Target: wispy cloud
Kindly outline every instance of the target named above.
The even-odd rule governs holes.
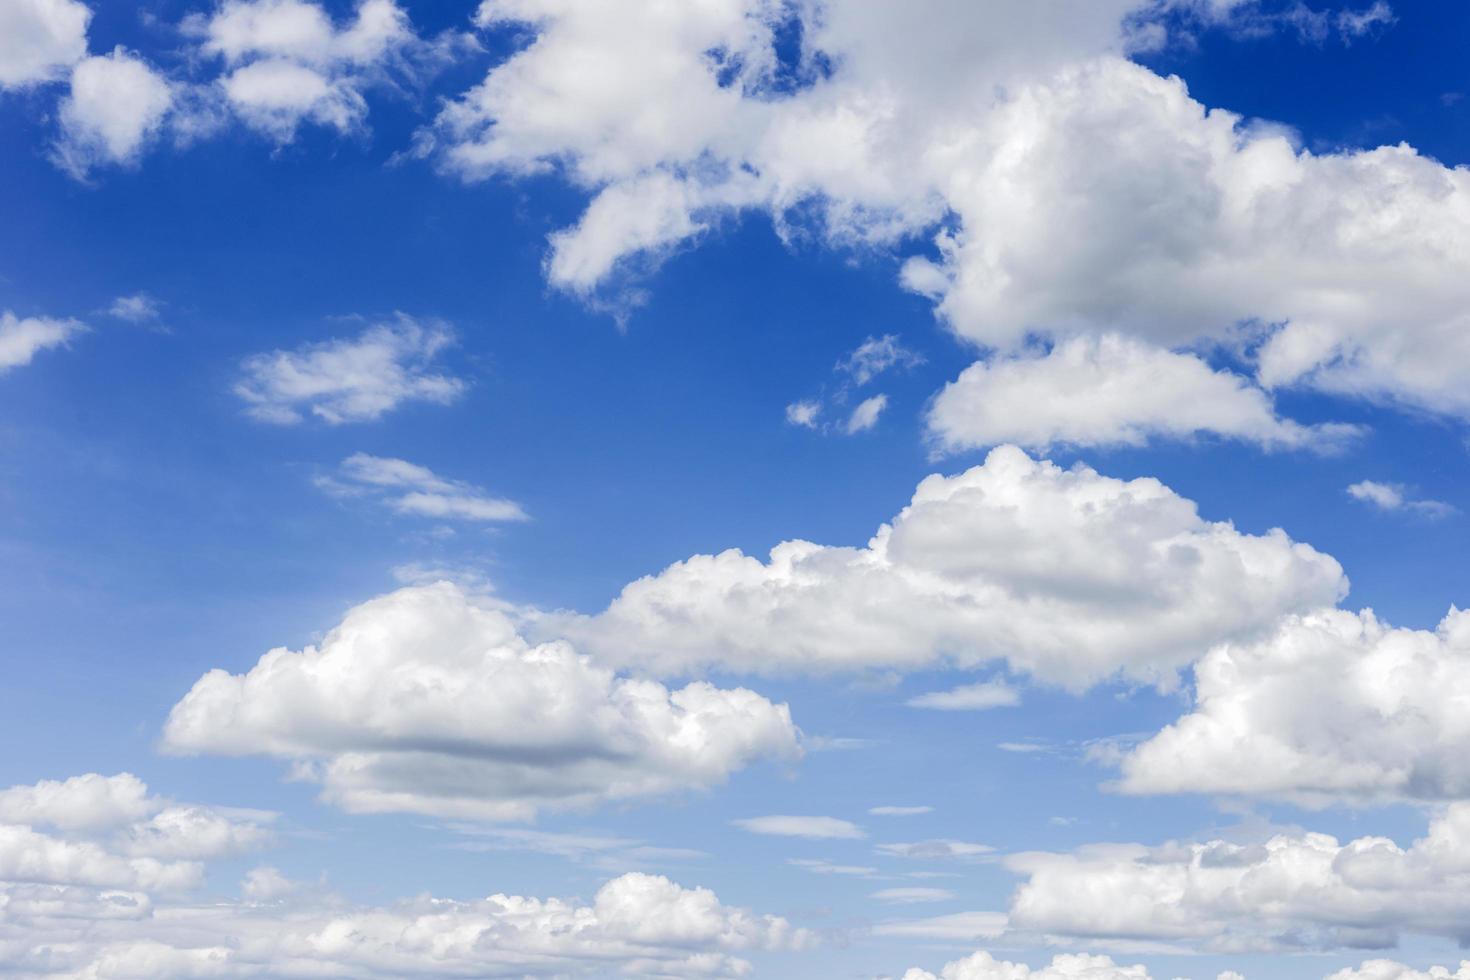
[[[356,453],[341,462],[337,475],[317,478],[317,487],[336,496],[372,496],[398,513],[447,520],[482,522],[522,521],[529,519],[522,507],[514,501],[489,495],[484,489],[466,482],[444,479],[428,468],[400,459]]]

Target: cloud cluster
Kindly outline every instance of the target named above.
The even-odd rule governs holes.
[[[554,284],[587,296],[614,287],[623,274],[704,234],[729,213],[763,210],[784,233],[812,232],[835,245],[872,244],[908,252],[901,281],[927,297],[957,334],[981,347],[1016,353],[1033,339],[1116,333],[1141,346],[1127,368],[1198,381],[1222,404],[1161,423],[1160,394],[1143,389],[1108,406],[1113,428],[1076,414],[1054,416],[1017,438],[1084,443],[1134,441],[1155,428],[1170,436],[1220,427],[1223,435],[1285,445],[1307,442],[1309,433],[1275,416],[1264,390],[1297,384],[1470,418],[1470,351],[1464,266],[1470,258],[1470,175],[1399,146],[1321,154],[1302,149],[1289,131],[1201,105],[1177,78],[1162,78],[1124,57],[1167,36],[1158,13],[1184,14],[1203,25],[1266,23],[1257,5],[1079,1],[1041,6],[1018,0],[976,6],[945,0],[898,8],[743,0],[619,11],[540,0],[483,4],[481,26],[528,29],[533,38],[442,112],[433,131],[441,167],[468,180],[556,171],[592,196],[578,223],[552,235],[548,274]],[[1270,27],[1356,37],[1392,19],[1382,4],[1359,10],[1320,13]],[[1240,347],[1254,380],[1211,372],[1175,349],[1217,341]],[[1053,363],[996,366],[1004,372],[1061,370]],[[978,441],[1013,438],[982,419]],[[929,236],[933,247],[915,251],[914,236]],[[781,46],[794,35],[801,43],[795,56]]]
[[[77,335],[88,328],[76,319],[62,319],[46,317],[19,317],[9,310],[0,313],[0,375],[14,368],[28,365],[39,352],[65,346]]]
[[[918,486],[910,504],[863,547],[835,547],[794,540],[775,546],[767,563],[736,550],[693,557],[626,586],[606,610],[594,616],[561,615],[544,618],[539,627],[568,636],[600,658],[674,676],[715,667],[739,673],[901,669],[947,664],[968,668],[1003,659],[1012,669],[1076,690],[1117,675],[1148,683],[1173,684],[1177,671],[1220,642],[1264,635],[1284,614],[1336,603],[1347,587],[1337,562],[1276,530],[1256,537],[1200,518],[1194,505],[1154,479],[1116,480],[1079,465],[1067,471],[1010,446],[991,451],[984,464],[952,477],[930,476]]]
[[[479,487],[460,481],[445,480],[424,467],[399,459],[356,453],[341,462],[337,475],[317,479],[317,485],[327,492],[339,496],[373,495],[397,512],[440,519],[485,522],[522,521],[528,517],[517,502],[491,496]]]
[[[415,400],[447,405],[459,396],[466,386],[463,380],[434,372],[434,361],[454,340],[453,330],[440,321],[421,321],[399,313],[392,321],[371,326],[354,338],[345,338],[249,356],[242,362],[242,377],[233,390],[247,405],[247,413],[261,421],[278,424],[299,424],[305,411],[330,424],[374,420],[403,403]]]
[[[1384,837],[1362,837],[1344,843],[1320,833],[1282,832],[1256,844],[1224,840],[1160,845],[1093,845],[1072,854],[1021,854],[1005,859],[1008,867],[1026,876],[1012,899],[1009,922],[1012,929],[1069,937],[1150,940],[1227,952],[1330,948],[1385,948],[1395,945],[1401,932],[1463,940],[1470,909],[1470,804],[1454,803],[1433,818],[1425,837],[1404,848]]]
[[[1195,667],[1196,703],[1193,710],[1124,756],[1120,787],[1130,793],[1194,792],[1285,797],[1304,802],[1470,799],[1470,759],[1464,751],[1470,732],[1470,613],[1452,610],[1434,631],[1390,628],[1368,611],[1327,610],[1289,618],[1259,642],[1227,644],[1211,651]]]
[[[353,608],[317,647],[272,650],[244,675],[217,669],[203,676],[169,714],[164,747],[180,753],[265,754],[294,760],[298,775],[321,782],[325,799],[357,812],[399,811],[493,819],[530,819],[542,808],[583,807],[712,786],[759,759],[793,759],[801,753],[788,709],[744,689],[724,690],[700,681],[672,691],[653,681],[622,678],[578,655],[563,641],[533,645],[522,639],[507,615],[465,595],[457,586],[443,583],[402,589]]]

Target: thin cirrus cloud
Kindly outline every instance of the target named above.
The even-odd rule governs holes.
[[[987,860],[995,853],[995,848],[981,843],[948,839],[930,839],[921,841],[884,843],[876,845],[875,851],[884,856],[926,861],[964,861]]]
[[[802,754],[789,710],[742,688],[721,689],[700,681],[672,691],[657,682],[620,677],[559,642],[531,645],[504,613],[447,582],[401,589],[353,608],[317,647],[271,650],[243,675],[216,669],[202,676],[169,713],[162,745],[175,754],[266,755],[292,761],[294,776],[321,784],[324,799],[355,812],[410,812],[456,818],[527,821],[543,810],[581,809],[711,787],[753,763],[766,759],[795,761]]]
[[[76,336],[86,331],[87,327],[78,320],[47,317],[19,317],[10,311],[0,312],[0,376],[15,368],[30,364],[38,353],[67,346]]]
[[[308,414],[332,425],[374,420],[406,403],[420,401],[446,405],[460,396],[467,385],[463,380],[435,371],[434,365],[444,350],[454,343],[453,329],[439,321],[421,321],[399,313],[393,320],[368,327],[357,336],[304,345],[293,350],[277,350],[247,357],[242,364],[242,375],[233,392],[246,403],[246,413],[259,421],[284,425],[299,424]]]
[[[931,887],[914,886],[916,887],[897,887],[881,889],[871,894],[871,898],[887,904],[922,904],[946,901],[955,898],[955,893],[946,889]]]
[[[886,334],[879,337],[869,336],[856,348],[837,362],[833,369],[839,380],[834,390],[788,404],[784,412],[789,424],[825,433],[839,433],[851,436],[868,431],[875,427],[889,403],[887,395],[880,393],[863,399],[849,411],[845,408],[857,391],[890,370],[910,368],[924,363],[924,358],[901,344],[896,334]],[[827,424],[822,421],[824,416],[845,414],[845,419]]]
[[[746,674],[918,669],[939,665],[974,668],[1003,659],[1012,670],[1078,691],[1115,676],[1172,687],[1180,670],[1217,643],[1265,635],[1285,614],[1335,605],[1348,587],[1338,562],[1275,529],[1263,535],[1243,534],[1228,523],[1204,521],[1193,504],[1154,479],[1117,480],[1080,465],[1066,470],[1009,446],[991,451],[983,464],[951,477],[932,475],[919,484],[910,503],[860,548],[790,541],[775,546],[767,562],[735,550],[692,557],[627,585],[604,611],[595,615],[542,614],[534,628],[567,637],[606,661],[680,677],[714,666]]]
[[[933,812],[934,808],[927,805],[907,806],[895,805],[874,806],[868,810],[869,815],[882,816],[912,816],[921,815]]]
[[[827,816],[771,815],[733,820],[734,825],[749,832],[762,835],[796,837],[810,839],[860,839],[866,837],[866,833],[858,826],[848,821]]]
[[[469,483],[444,479],[425,467],[399,459],[356,453],[343,460],[336,474],[320,478],[315,482],[326,492],[339,496],[370,496],[398,513],[448,520],[479,522],[525,521],[529,517],[516,501],[490,496],[482,489]]]

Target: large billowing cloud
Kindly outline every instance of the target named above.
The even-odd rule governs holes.
[[[782,919],[724,905],[706,888],[684,888],[660,876],[632,873],[606,882],[589,903],[498,894],[470,902],[422,897],[380,907],[358,906],[287,880],[271,868],[258,868],[245,877],[242,900],[199,899],[207,861],[238,855],[269,843],[268,814],[180,804],[153,795],[129,773],[108,777],[93,774],[0,790],[0,972],[8,977],[104,980],[347,976],[369,978],[506,977],[604,975],[607,970],[646,976],[739,977],[751,971],[740,951],[802,948],[813,938]]]
[[[1196,704],[1192,711],[1123,757],[1121,789],[1136,793],[1194,792],[1288,797],[1303,802],[1464,799],[1470,796],[1470,711],[1470,614],[1453,609],[1434,631],[1390,628],[1368,611],[1327,610],[1288,618],[1269,636],[1255,642],[1226,644],[1212,651],[1195,666]]]
[[[299,774],[322,782],[326,798],[354,811],[402,811],[498,819],[527,819],[543,808],[582,807],[716,785],[755,760],[799,756],[798,735],[787,709],[744,689],[724,690],[699,681],[674,692],[655,682],[624,678],[579,656],[564,641],[533,645],[522,639],[506,614],[470,598],[452,584],[402,589],[354,608],[316,647],[272,650],[244,675],[217,669],[203,676],[169,714],[164,745],[175,752],[272,755],[294,760]]]
[[[1058,936],[1162,941],[1190,947],[1229,951],[1351,947],[1384,948],[1395,945],[1401,932],[1463,940],[1470,915],[1470,804],[1455,803],[1433,818],[1426,835],[1405,849],[1386,837],[1362,837],[1345,843],[1321,833],[1283,832],[1255,845],[1221,840],[1160,845],[1093,845],[1072,854],[1022,854],[1006,859],[1007,866],[1027,876],[1013,897],[1009,922],[1013,929]]]
[[[600,615],[550,617],[541,627],[563,632],[597,656],[672,676],[716,667],[742,673],[920,668],[940,664],[973,667],[993,660],[1075,690],[1113,676],[1168,685],[1178,670],[1219,642],[1262,636],[1285,614],[1334,604],[1347,587],[1335,560],[1274,530],[1258,537],[1200,517],[1194,505],[1154,479],[1117,480],[1081,466],[1066,470],[1004,446],[991,452],[984,464],[952,477],[930,476],[918,486],[911,502],[864,547],[839,547],[794,540],[777,545],[766,562],[734,550],[690,558],[630,584]]]
[[[529,25],[534,38],[444,111],[434,129],[441,166],[467,179],[557,171],[593,196],[578,223],[553,235],[547,273],[556,285],[588,295],[714,226],[723,215],[759,209],[782,224],[811,224],[832,243],[873,242],[909,252],[902,282],[934,299],[939,314],[960,336],[984,348],[1018,351],[1031,339],[1113,331],[1165,349],[1211,342],[1241,343],[1261,385],[1301,384],[1470,417],[1470,279],[1470,171],[1446,167],[1403,146],[1317,155],[1300,147],[1288,131],[1200,105],[1177,78],[1163,78],[1123,58],[1130,48],[1160,39],[1152,11],[1218,11],[1215,5],[1080,0],[1042,5],[1019,0],[977,5],[945,0],[899,5],[741,0],[614,9],[554,0],[488,0],[479,11],[482,26]],[[1192,422],[1272,431],[1270,411],[1225,378],[1209,386],[1226,404]],[[781,58],[779,39],[801,36],[801,56]],[[1337,27],[1384,20],[1367,9]],[[932,249],[914,250],[915,236],[932,237]]]

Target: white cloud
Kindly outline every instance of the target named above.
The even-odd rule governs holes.
[[[879,375],[894,367],[905,368],[924,364],[924,357],[903,347],[896,335],[889,334],[877,338],[869,337],[837,365],[838,369],[850,376],[854,385],[863,386]]]
[[[56,161],[73,176],[84,179],[93,167],[103,163],[135,164],[148,140],[159,132],[174,101],[174,91],[169,81],[143,60],[118,47],[110,55],[87,57],[72,70],[70,92],[60,106],[61,137],[56,146]]]
[[[876,845],[875,851],[885,856],[927,861],[970,860],[984,859],[994,853],[994,848],[984,844],[946,839],[932,839],[914,842],[886,843]]]
[[[79,320],[43,317],[19,318],[11,311],[0,312],[0,375],[13,368],[28,365],[38,352],[67,345],[73,337],[87,329]]]
[[[1007,866],[1027,877],[1014,894],[1010,911],[1011,928],[1063,937],[1160,941],[1191,948],[1235,952],[1348,947],[1381,948],[1395,945],[1401,932],[1460,939],[1470,910],[1470,804],[1452,804],[1432,820],[1427,835],[1405,849],[1383,837],[1362,837],[1343,844],[1330,835],[1292,831],[1277,834],[1258,844],[1216,840],[1195,843],[1173,842],[1155,847],[1128,844],[1094,845],[1072,854],[1022,854],[1006,859]]]
[[[1330,975],[1326,980],[1470,980],[1470,961],[1462,962],[1458,970],[1439,966],[1430,967],[1427,971],[1421,971],[1400,963],[1383,959],[1377,959],[1365,962],[1357,968],[1345,968]]]
[[[993,939],[1005,933],[1007,926],[1007,916],[1003,913],[981,912],[965,912],[914,920],[893,920],[876,924],[872,931],[877,936],[939,940],[950,942],[970,942],[982,939]]]
[[[0,4],[0,90],[18,88],[59,80],[65,76],[68,69],[87,54],[87,28],[92,14],[90,8],[75,0],[3,0]]]
[[[338,475],[319,480],[318,485],[328,492],[348,496],[365,493],[377,494],[382,502],[400,513],[444,519],[484,522],[522,521],[528,518],[524,511],[515,501],[490,496],[483,489],[468,483],[443,479],[427,468],[398,459],[356,453],[342,461]]]
[[[674,676],[716,666],[743,673],[920,668],[940,664],[971,668],[1004,659],[1012,668],[1076,690],[1117,675],[1148,683],[1173,684],[1177,670],[1222,641],[1262,636],[1286,613],[1333,605],[1347,588],[1337,562],[1276,530],[1257,537],[1200,518],[1193,504],[1153,479],[1115,480],[1080,465],[1067,471],[1006,446],[992,451],[984,464],[952,477],[930,476],[919,485],[909,506],[859,549],[791,541],[775,546],[767,563],[734,550],[691,558],[628,585],[604,612],[594,616],[545,616],[538,629],[566,635],[598,657]]]
[[[843,865],[819,859],[800,859],[792,858],[787,860],[787,864],[818,874],[867,878],[877,874],[877,868],[867,866]]]
[[[922,805],[918,806],[879,806],[873,807],[868,810],[869,815],[884,816],[910,816],[927,814],[934,811],[933,806]]]
[[[153,814],[161,805],[148,795],[146,784],[132,774],[124,773],[109,777],[94,773],[57,781],[46,780],[33,785],[14,786],[0,791],[0,822],[15,824],[46,824],[69,830],[108,828],[141,820]]]
[[[399,313],[393,321],[368,327],[358,337],[305,345],[292,351],[279,350],[246,358],[242,366],[244,375],[233,391],[248,404],[247,413],[261,421],[288,425],[300,422],[304,410],[330,424],[373,420],[409,400],[446,404],[458,397],[466,387],[464,381],[447,375],[431,373],[434,360],[455,340],[451,328],[440,321],[419,321]]]
[[[998,960],[988,953],[981,951],[963,959],[947,963],[937,975],[918,968],[910,968],[901,980],[1150,980],[1150,974],[1143,965],[1121,966],[1106,956],[1094,956],[1082,954],[1062,954],[1055,957],[1050,964],[1033,970],[1025,964]]]
[[[818,419],[822,410],[822,404],[816,401],[805,400],[791,403],[786,407],[785,414],[787,422],[793,425],[808,428],[816,428]]]
[[[934,710],[959,711],[987,710],[999,707],[1012,707],[1020,704],[1020,693],[1003,681],[995,680],[962,686],[947,691],[926,693],[910,699],[906,702],[907,706]]]
[[[887,395],[879,394],[866,399],[854,408],[845,425],[844,431],[850,435],[870,430],[875,426],[881,414],[887,406]]]
[[[1223,645],[1196,664],[1196,704],[1192,711],[1122,757],[1122,790],[1135,793],[1192,792],[1286,797],[1309,803],[1403,799],[1433,800],[1470,797],[1470,758],[1464,751],[1470,728],[1470,613],[1451,610],[1435,631],[1390,628],[1368,611],[1327,610],[1289,618],[1260,642]]]
[[[1206,433],[1257,443],[1266,448],[1333,448],[1358,431],[1347,425],[1304,426],[1277,416],[1268,394],[1245,378],[1212,368],[1194,354],[1171,352],[1116,333],[1095,337],[1078,336],[1056,343],[1049,352],[997,357],[971,366],[936,396],[927,418],[930,438],[941,451],[952,452],[1010,442],[1039,449],[1061,444],[1083,446],[1144,445],[1151,437],[1187,438]]]
[[[954,893],[946,889],[931,887],[895,887],[877,890],[870,897],[879,901],[892,904],[919,904],[946,901],[956,897]]]
[[[325,798],[355,812],[401,811],[492,819],[528,819],[544,808],[578,808],[717,785],[735,771],[763,758],[795,758],[801,754],[788,710],[744,689],[721,690],[700,681],[673,692],[652,681],[621,678],[581,657],[562,641],[532,646],[521,638],[505,614],[448,583],[402,589],[355,607],[316,647],[272,650],[241,676],[217,669],[205,674],[168,715],[164,747],[178,753],[265,754],[295,760],[297,776],[321,782]]]
[[[860,828],[848,821],[826,816],[806,816],[773,815],[733,820],[733,824],[752,833],[767,835],[797,837],[811,839],[859,839],[867,836]]]
[[[140,292],[132,295],[118,296],[107,309],[107,315],[133,323],[149,323],[157,321],[161,314],[161,303],[156,299],[145,292]]]
[[[1437,500],[1415,499],[1408,496],[1403,485],[1364,480],[1350,485],[1346,492],[1352,497],[1386,511],[1406,510],[1431,517],[1442,517],[1454,512],[1455,508],[1448,504]]]
[[[797,224],[839,246],[857,243],[904,249],[915,234],[933,234],[934,250],[909,256],[902,281],[934,298],[940,315],[959,335],[979,345],[1015,352],[1030,339],[1116,331],[1166,349],[1237,338],[1240,324],[1251,325],[1249,353],[1261,386],[1301,385],[1470,417],[1470,281],[1470,170],[1448,168],[1403,146],[1317,155],[1296,145],[1290,133],[1197,103],[1177,78],[1163,78],[1121,57],[1131,44],[1157,42],[1159,28],[1146,22],[1162,5],[1136,0],[968,3],[932,0],[919,5],[779,4],[763,0],[641,7],[632,13],[547,0],[515,0],[481,7],[483,26],[528,25],[534,37],[442,113],[434,130],[441,166],[469,180],[557,171],[593,196],[580,222],[552,236],[548,275],[559,286],[584,294],[615,286],[632,258],[661,256],[738,210],[764,210],[784,233]],[[792,17],[801,20],[803,60],[782,66],[776,48],[777,28]],[[1333,28],[1350,35],[1380,23],[1387,12],[1369,8],[1338,19]],[[1210,386],[1238,413],[1243,397],[1227,377]]]
[[[352,906],[336,896],[307,896],[272,869],[256,869],[245,879],[245,902],[152,899],[143,894],[0,884],[9,932],[0,947],[0,973],[25,978],[148,978],[152,980],[278,976],[349,976],[372,980],[474,976],[502,978],[604,976],[608,971],[639,976],[729,978],[748,976],[752,966],[738,954],[753,950],[793,950],[811,945],[814,937],[780,918],[725,905],[708,889],[683,887],[661,876],[631,873],[607,881],[589,901],[502,894],[466,901],[423,896],[384,906]]]
[[[199,38],[201,51],[225,64],[218,85],[226,103],[245,123],[279,143],[291,142],[302,123],[311,122],[346,133],[362,129],[369,109],[363,92],[374,86],[390,85],[396,74],[412,82],[424,64],[436,62],[465,41],[451,36],[427,42],[416,35],[405,12],[391,0],[362,0],[351,23],[336,26],[323,6],[301,0],[226,0],[211,17],[194,16],[185,22],[187,30]]]

